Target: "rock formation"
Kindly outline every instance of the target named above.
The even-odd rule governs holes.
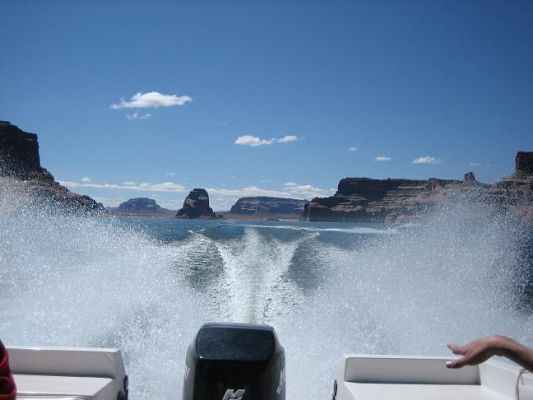
[[[517,216],[523,224],[533,225],[533,152],[518,152],[515,159],[515,173],[512,175],[501,180],[490,187],[487,192],[488,199],[492,202],[498,205],[506,212]]]
[[[0,121],[0,176],[9,176],[21,179],[27,179],[43,173],[44,169],[40,167],[39,148],[37,135],[33,133],[28,133],[13,125],[7,121]]]
[[[533,152],[525,152],[521,151],[516,154],[515,160],[515,177],[521,178],[519,177],[525,178],[533,176]]]
[[[40,166],[38,138],[36,134],[26,132],[6,121],[0,121],[0,179],[3,186],[28,194],[33,198],[53,206],[58,205],[65,211],[104,211],[103,205],[95,201],[88,196],[84,196],[73,193],[55,181],[53,176],[45,169]]]
[[[34,179],[46,181],[53,180],[53,176],[45,169],[41,167],[40,162],[38,138],[36,134],[22,131],[21,129],[7,121],[0,121],[0,176],[24,180],[30,179]]]
[[[401,216],[414,214],[420,206],[413,204],[412,200],[419,198],[425,194],[454,185],[461,185],[462,181],[443,180],[434,178],[427,180],[389,179],[384,180],[365,178],[344,178],[339,183],[337,192],[332,197],[322,198],[315,198],[305,205],[302,219],[309,221],[375,222],[391,222]]]
[[[146,198],[132,198],[120,204],[116,211],[123,213],[143,213],[152,214],[170,212],[170,210],[165,209],[159,206],[154,199]]]
[[[474,173],[473,172],[469,172],[464,175],[464,179],[463,181],[464,185],[470,185],[474,186],[479,184],[475,177]]]
[[[264,197],[245,197],[239,199],[231,208],[228,217],[235,216],[251,216],[263,218],[297,218],[302,214],[306,201],[304,200],[286,198]]]
[[[186,198],[181,209],[177,211],[176,218],[191,219],[197,218],[206,219],[213,219],[217,217],[209,205],[209,198],[208,194],[206,190],[202,188],[194,188],[189,194]]]
[[[387,179],[383,180],[364,178],[346,178],[339,181],[338,189],[334,196],[325,198],[315,198],[305,205],[301,219],[308,221],[382,222],[392,223],[413,220],[422,213],[446,201],[452,201],[457,194],[470,195],[477,200],[498,205],[506,212],[514,214],[524,223],[533,223],[533,152],[518,152],[516,159],[516,173],[493,185],[486,185],[478,182],[472,172],[466,173],[463,181],[432,178],[428,180]]]

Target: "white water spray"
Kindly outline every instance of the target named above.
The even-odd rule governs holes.
[[[251,226],[214,222],[192,229],[183,221],[175,221],[175,228],[184,238],[168,244],[155,240],[152,232],[104,217],[76,217],[44,208],[24,193],[14,192],[5,186],[0,188],[0,289],[3,300],[0,315],[0,337],[9,344],[32,345],[117,346],[123,350],[134,399],[180,399],[185,351],[201,323],[216,320],[265,323],[274,325],[287,352],[287,399],[328,398],[339,358],[343,352],[414,354],[446,354],[447,341],[464,341],[488,333],[504,333],[533,344],[531,315],[518,307],[529,272],[517,257],[518,229],[491,209],[463,202],[435,213],[421,225],[393,230],[351,226],[287,225]]]

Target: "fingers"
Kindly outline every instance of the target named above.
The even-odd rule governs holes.
[[[447,345],[448,347],[454,354],[459,355],[463,355],[463,357],[453,360],[447,361],[446,363],[446,367],[449,368],[455,369],[456,368],[460,368],[469,363],[470,357],[464,356],[467,352],[466,344],[462,346],[451,343]]]
[[[449,368],[454,369],[463,367],[467,363],[465,358],[463,356],[463,358],[452,360],[446,362],[446,367]]]
[[[464,355],[466,352],[465,346],[461,346],[454,344],[451,343],[446,346],[455,354],[458,355]]]

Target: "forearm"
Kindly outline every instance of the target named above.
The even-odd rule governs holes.
[[[494,351],[496,355],[502,356],[506,357],[530,371],[533,371],[533,350],[510,338],[503,336],[495,336],[493,340],[494,342]]]

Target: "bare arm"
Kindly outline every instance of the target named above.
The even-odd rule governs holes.
[[[473,341],[464,345],[449,344],[448,346],[454,354],[463,356],[459,358],[445,363],[448,368],[459,368],[465,365],[476,365],[485,361],[494,355],[503,356],[515,362],[528,370],[533,371],[533,350],[508,337],[497,335],[493,336],[487,336]]]

